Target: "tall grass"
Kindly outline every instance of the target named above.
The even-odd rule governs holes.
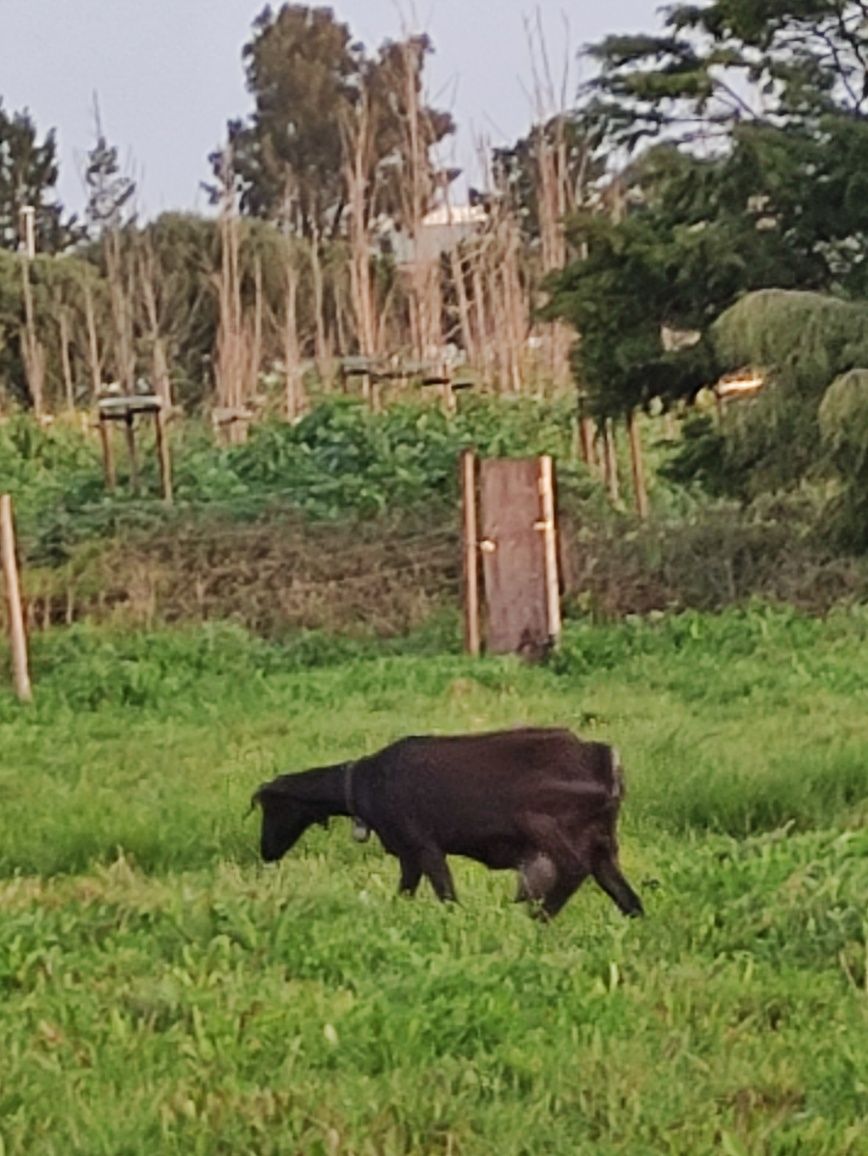
[[[529,668],[511,660],[470,661],[423,636],[383,649],[307,636],[285,646],[254,639],[235,629],[135,635],[81,630],[41,639],[35,653],[36,707],[25,711],[0,695],[0,1151],[11,1154],[302,1153],[633,1156],[637,1153],[862,1156],[868,1095],[866,942],[868,737],[865,619],[854,613],[819,622],[757,608],[750,612],[594,627],[573,625],[549,668]],[[624,867],[647,903],[648,919],[629,923],[588,884],[553,925],[542,929],[511,903],[514,882],[465,862],[454,865],[462,906],[444,911],[425,888],[413,903],[396,897],[397,867],[377,846],[352,844],[345,822],[311,834],[277,869],[258,865],[256,817],[244,817],[251,790],[265,777],[374,749],[400,733],[488,728],[522,722],[561,723],[617,743],[630,776],[621,830]]]

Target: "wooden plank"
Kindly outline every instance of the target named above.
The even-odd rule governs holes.
[[[482,507],[482,551],[487,611],[487,649],[493,653],[521,653],[532,656],[543,651],[548,643],[548,621],[546,597],[544,542],[536,525],[539,520],[538,458],[515,460],[488,460],[481,463],[480,480]]]
[[[470,449],[461,454],[460,467],[462,506],[464,572],[464,635],[465,651],[473,656],[478,656],[481,648],[477,501],[477,466],[475,453]]]
[[[29,674],[27,644],[21,596],[16,552],[12,502],[10,495],[4,493],[0,498],[0,561],[2,565],[8,610],[8,624],[12,661],[14,686],[16,695],[21,702],[32,701],[32,689]]]
[[[545,455],[540,458],[539,486],[541,510],[541,521],[538,526],[543,535],[545,567],[545,582],[548,634],[550,642],[556,643],[560,636],[561,628],[560,589],[558,559],[558,545],[553,462],[551,456]]]

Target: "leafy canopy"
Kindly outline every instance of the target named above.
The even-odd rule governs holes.
[[[34,120],[27,110],[9,113],[4,108],[0,99],[0,248],[15,251],[20,245],[20,210],[31,205],[35,211],[36,248],[41,252],[56,252],[70,244],[77,235],[74,218],[64,219],[63,207],[55,195],[59,172],[55,131],[51,130],[40,140]]]
[[[399,182],[417,162],[430,167],[430,149],[455,129],[449,114],[423,105],[423,66],[433,47],[427,36],[412,37],[404,42],[386,42],[373,57],[352,36],[349,26],[336,19],[331,9],[286,3],[277,12],[267,6],[254,22],[252,38],[243,51],[248,89],[256,105],[248,120],[236,119],[228,124],[228,144],[244,213],[281,220],[296,234],[335,235],[340,228],[347,203],[344,174],[348,133],[364,98],[370,143],[366,166],[378,211],[400,214]],[[407,125],[411,103],[418,105],[418,141]],[[211,156],[212,168],[219,177],[225,161],[222,149]]]

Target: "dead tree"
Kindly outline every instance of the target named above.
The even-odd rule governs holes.
[[[348,115],[343,126],[344,172],[349,213],[350,258],[349,262],[351,298],[359,353],[365,357],[375,357],[379,351],[378,344],[379,328],[371,264],[371,195],[373,171],[375,164],[374,145],[369,92],[363,90],[355,107]]]
[[[172,405],[172,392],[166,343],[161,329],[157,290],[159,279],[155,254],[151,239],[145,236],[139,256],[139,274],[146,325],[151,352],[152,379],[154,392],[159,396],[166,408]]]
[[[37,331],[31,281],[30,258],[25,254],[22,258],[21,266],[22,276],[22,292],[25,316],[24,325],[21,332],[21,349],[26,378],[35,416],[40,419],[44,413],[45,391],[45,349],[39,338]]]
[[[227,154],[222,175],[223,193],[221,200],[219,227],[221,246],[221,266],[217,282],[219,323],[216,344],[215,369],[215,390],[218,407],[230,415],[241,415],[247,398],[250,361],[250,348],[249,335],[244,323],[240,267],[240,228],[236,204],[231,159]],[[230,437],[234,439],[243,428],[242,423],[229,420]]]

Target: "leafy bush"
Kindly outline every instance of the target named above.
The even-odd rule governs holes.
[[[554,453],[557,457],[563,487],[585,494],[590,488],[582,469],[571,464],[572,407],[569,401],[541,402],[530,399],[467,398],[451,418],[429,403],[397,405],[375,415],[357,401],[341,397],[324,400],[296,425],[274,422],[256,427],[246,445],[222,449],[193,422],[173,434],[176,507],[171,511],[152,501],[136,501],[121,491],[113,498],[105,494],[96,445],[77,429],[62,422],[43,430],[24,416],[0,427],[0,487],[14,492],[22,532],[38,560],[62,558],[66,544],[161,525],[207,510],[223,519],[245,521],[278,502],[313,519],[368,518],[391,511],[444,509],[458,493],[458,454],[471,445],[487,456]],[[156,464],[145,433],[143,439],[144,481],[152,493],[157,493]],[[124,457],[118,455],[123,486]]]

